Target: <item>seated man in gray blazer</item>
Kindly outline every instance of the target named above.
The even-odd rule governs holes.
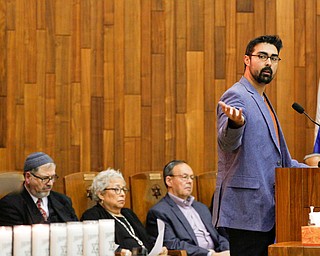
[[[161,219],[165,223],[164,244],[168,249],[186,250],[189,256],[197,256],[230,255],[229,250],[229,243],[227,239],[219,234],[212,224],[212,217],[208,207],[201,203],[194,200],[194,196],[191,196],[193,185],[194,174],[191,168],[186,162],[179,160],[173,160],[164,167],[163,173],[164,181],[168,191],[165,197],[160,200],[157,204],[150,209],[147,215],[146,229],[150,236],[155,240],[158,234],[157,223],[157,218]]]
[[[22,188],[20,192],[15,192],[7,195],[0,200],[0,226],[27,225],[42,223],[64,222],[71,221],[77,221],[78,219],[72,206],[70,198],[57,192],[52,191],[53,185],[58,177],[55,172],[56,166],[51,157],[42,152],[36,152],[31,154],[26,158],[24,166],[24,174],[25,180]]]

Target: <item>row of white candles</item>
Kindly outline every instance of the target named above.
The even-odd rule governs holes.
[[[115,244],[114,243],[114,220],[100,220],[98,221],[68,222],[64,223],[39,224],[29,225],[22,225],[10,227],[2,226],[0,228],[0,256],[5,256],[9,255],[18,256],[80,256],[108,256],[114,255]]]

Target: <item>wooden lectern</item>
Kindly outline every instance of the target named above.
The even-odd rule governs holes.
[[[310,210],[310,206],[315,206],[314,211],[320,211],[320,168],[277,168],[275,171],[275,178],[276,182],[275,187],[276,217],[276,243],[294,241],[301,241],[301,226],[305,226],[308,225],[308,218]]]

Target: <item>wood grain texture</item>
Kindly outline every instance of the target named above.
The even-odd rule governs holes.
[[[271,256],[289,256],[293,255],[300,256],[315,256],[319,255],[320,251],[320,247],[318,246],[304,246],[299,242],[284,242],[280,243],[277,243],[269,246],[268,251],[268,255]]]
[[[217,102],[224,91],[237,81],[243,75],[243,57],[248,40],[262,34],[279,34],[284,42],[277,78],[268,86],[267,93],[276,110],[292,156],[301,161],[306,154],[311,153],[314,139],[313,124],[290,108],[293,102],[299,102],[311,116],[315,118],[318,83],[320,75],[319,63],[320,59],[320,1],[232,0],[97,0],[69,0],[7,1],[1,0],[0,5],[0,106],[0,169],[21,170],[26,156],[33,151],[43,150],[50,154],[58,164],[58,172],[61,177],[72,172],[87,172],[110,167],[122,170],[126,177],[141,171],[160,171],[166,163],[174,158],[183,159],[190,163],[195,173],[215,170],[217,166],[216,113]],[[60,180],[55,187],[62,192],[63,185]]]
[[[276,232],[277,242],[301,241],[301,226],[307,226],[309,217],[310,206],[315,206],[314,212],[318,212],[320,207],[320,191],[318,185],[320,181],[320,169],[316,168],[277,168],[276,171],[275,196],[276,208]]]

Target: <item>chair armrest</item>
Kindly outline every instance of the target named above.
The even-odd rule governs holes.
[[[186,250],[168,250],[168,255],[171,256],[187,256],[187,254]]]

